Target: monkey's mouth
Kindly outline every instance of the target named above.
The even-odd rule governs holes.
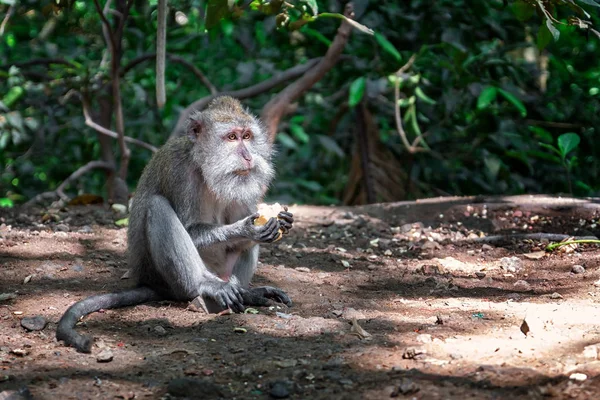
[[[245,176],[249,175],[252,169],[242,169],[234,171],[234,174],[241,176]]]

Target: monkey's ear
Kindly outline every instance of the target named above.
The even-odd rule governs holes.
[[[199,138],[202,133],[204,129],[204,125],[201,120],[191,119],[188,125],[187,129],[187,133],[188,137],[194,141],[195,141]]]

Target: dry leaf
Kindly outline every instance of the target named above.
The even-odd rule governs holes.
[[[33,274],[29,274],[31,275],[26,276],[23,281],[23,284],[26,284],[31,281],[31,280],[33,276]]]
[[[524,319],[520,327],[521,332],[522,332],[526,337],[529,331],[530,333],[530,329],[525,319]]]
[[[357,318],[353,318],[351,323],[352,327],[350,333],[355,335],[359,337],[361,339],[366,339],[371,337],[372,335],[362,328],[358,323],[356,319]]]
[[[129,268],[121,277],[120,279],[129,279],[131,276],[131,271]]]
[[[537,251],[535,252],[534,252],[523,254],[524,257],[530,259],[534,260],[538,260],[542,258],[546,255],[546,252],[544,251]]]

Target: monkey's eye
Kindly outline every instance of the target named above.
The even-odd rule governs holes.
[[[246,132],[244,133],[242,138],[245,140],[250,140],[251,138],[251,134],[250,132]]]
[[[235,133],[232,133],[227,136],[228,141],[229,140],[232,141],[236,141],[237,139],[237,137]]]

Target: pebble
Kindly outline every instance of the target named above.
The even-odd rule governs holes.
[[[69,228],[66,224],[59,224],[55,226],[56,231],[63,232],[69,232],[70,229]]]
[[[574,373],[569,376],[569,379],[581,382],[585,381],[587,379],[587,375],[582,373]]]
[[[563,296],[560,294],[556,292],[555,292],[550,295],[551,300],[552,299],[563,299]]]
[[[178,397],[201,398],[223,397],[223,394],[219,386],[207,379],[182,378],[178,378],[170,381],[167,388],[167,392],[171,395]]]
[[[159,325],[157,327],[156,325],[153,329],[156,334],[160,336],[163,336],[167,334],[166,329]]]
[[[585,272],[585,268],[581,265],[573,265],[571,271],[572,273],[577,274],[581,274]]]
[[[523,280],[518,280],[518,281],[514,283],[514,289],[516,290],[523,291],[527,291],[531,290],[531,286],[530,285],[527,281]]]
[[[401,394],[404,395],[413,394],[419,391],[420,389],[418,385],[410,379],[406,378],[405,377],[392,393],[390,397],[399,397],[397,396]]]
[[[290,395],[290,391],[288,382],[284,381],[276,381],[271,384],[271,389],[269,393],[272,398],[279,399],[288,398]]]
[[[127,212],[127,206],[120,204],[114,203],[116,204],[112,204],[111,209],[118,214],[126,214]]]
[[[595,345],[589,345],[585,347],[584,346],[583,357],[587,359],[596,360],[598,357],[598,347]]]
[[[33,317],[26,317],[22,318],[20,322],[21,326],[29,331],[39,331],[43,330],[46,326],[47,324],[47,320],[42,316],[37,316]]]
[[[72,267],[72,270],[76,272],[83,272],[84,268],[82,265],[77,264]]]
[[[517,257],[512,256],[514,257],[504,257],[500,259],[500,264],[501,268],[509,272],[519,272],[522,268],[522,261]]]
[[[421,334],[417,336],[416,340],[421,343],[431,343],[432,341],[432,336],[429,334]]]
[[[295,270],[299,272],[303,272],[308,273],[311,271],[309,268],[305,267],[296,267]]]
[[[78,232],[80,233],[89,234],[93,233],[93,229],[88,225],[86,225],[81,228],[80,228]]]
[[[478,271],[478,272],[475,273],[476,277],[480,279],[483,279],[486,275],[486,273]]]
[[[114,356],[111,350],[108,349],[104,349],[98,354],[96,358],[97,362],[104,363],[112,361]]]

